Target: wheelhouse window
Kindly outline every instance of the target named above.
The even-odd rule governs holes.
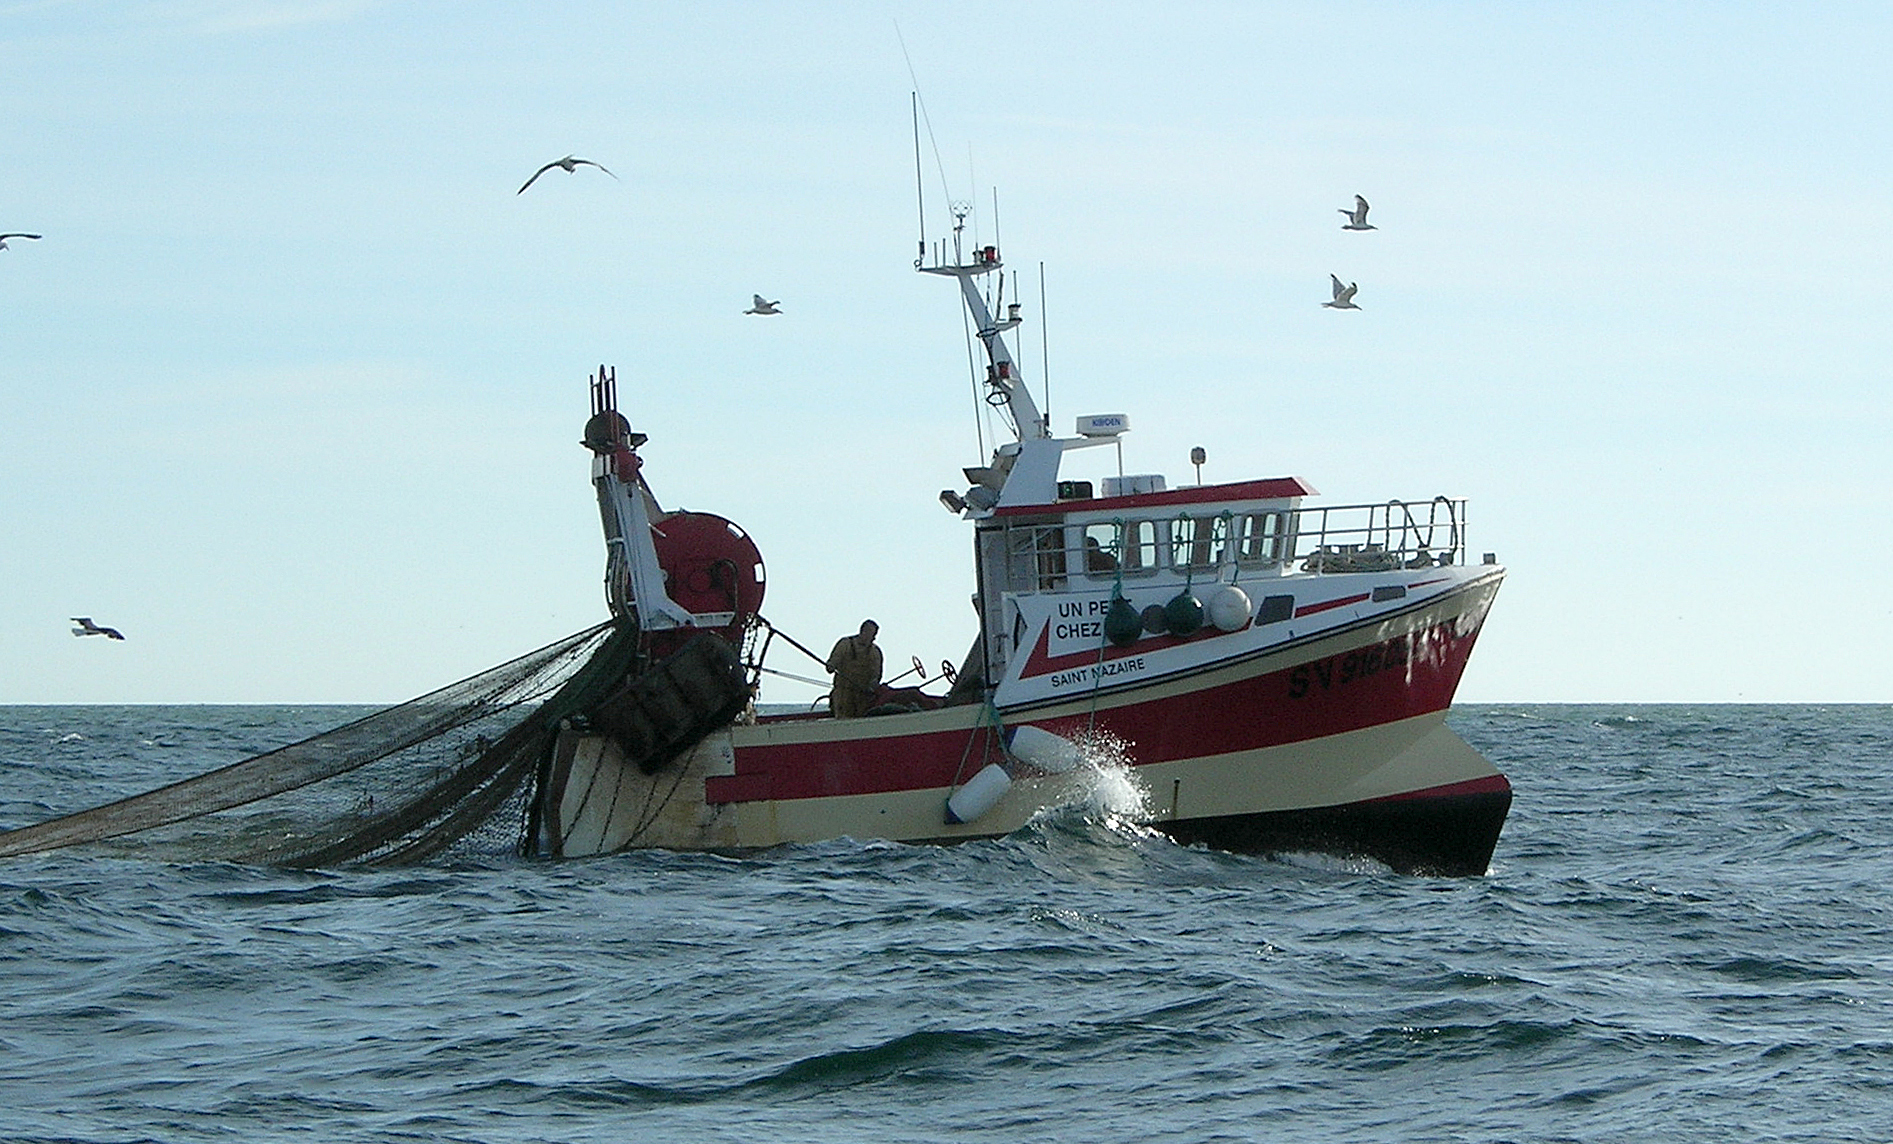
[[[1223,562],[1228,546],[1228,516],[1194,518],[1181,515],[1172,525],[1171,560],[1173,567],[1180,569],[1207,569],[1217,567]]]
[[[1262,566],[1276,564],[1291,558],[1286,513],[1276,511],[1247,514],[1237,520],[1237,560],[1244,565]]]
[[[1084,527],[1082,531],[1082,551],[1084,570],[1091,575],[1112,575],[1119,571],[1123,561],[1119,558],[1122,545],[1121,529],[1117,525],[1109,523],[1094,523]]]
[[[1148,519],[1125,522],[1124,565],[1126,573],[1152,571],[1160,566],[1159,523]]]
[[[1007,587],[1013,591],[1047,590],[1062,587],[1067,569],[1064,530],[1062,525],[1023,525],[1010,528],[1007,533]]]
[[[1128,575],[1155,570],[1159,565],[1158,522],[1148,520],[1093,522],[1082,529],[1083,570],[1095,577],[1114,577],[1121,572]]]

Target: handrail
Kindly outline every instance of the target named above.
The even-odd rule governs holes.
[[[1427,501],[1423,519],[1414,513],[1414,502],[1393,499],[1383,503],[1305,508],[1298,510],[1296,536],[1313,541],[1313,550],[1301,563],[1301,571],[1314,573],[1382,570],[1465,563],[1465,499],[1441,496]],[[1437,543],[1442,526],[1446,532],[1444,547]],[[1353,514],[1352,522],[1342,514]]]
[[[1153,524],[1153,564],[1138,566],[1137,576],[1166,572],[1179,577],[1213,575],[1222,566],[1260,570],[1273,568],[1310,574],[1381,571],[1466,563],[1466,499],[1439,496],[1423,500],[1309,506],[1292,509],[1259,507],[1246,514],[1223,505],[1208,511],[1175,513],[1174,505],[1148,517],[1125,515],[1085,525],[1023,520],[1003,526],[1018,538],[1008,541],[1009,565],[1005,578],[1011,591],[1061,590],[1066,577],[1115,578],[1125,575],[1130,525],[1141,519]],[[1276,538],[1266,558],[1242,553],[1248,533],[1237,527],[1237,519],[1277,514],[1274,523],[1248,525]],[[1111,527],[1110,539],[1091,551],[1081,530],[1101,524]],[[1201,564],[1190,558],[1206,551],[1219,553],[1213,564]],[[1063,557],[1049,572],[1043,562],[1054,555]],[[1019,558],[1024,562],[1015,572],[1009,564]],[[1029,565],[1037,575],[1024,580]]]

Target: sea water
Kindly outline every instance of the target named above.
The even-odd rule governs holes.
[[[493,858],[409,869],[300,871],[64,853],[0,861],[0,1139],[12,1142],[811,1141],[1827,1141],[1893,1139],[1893,707],[1482,706],[1458,709],[1451,724],[1512,777],[1516,800],[1489,873],[1462,880],[1399,876],[1371,863],[1294,855],[1268,860],[1179,847],[1138,824],[1128,777],[1103,767],[1093,797],[1002,839],[934,849],[844,839],[741,857],[645,852],[570,863]],[[0,707],[0,826],[20,825],[226,764],[360,714],[334,708]]]

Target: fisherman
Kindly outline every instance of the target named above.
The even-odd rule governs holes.
[[[830,701],[831,713],[838,718],[850,718],[865,714],[874,704],[882,677],[883,665],[883,651],[874,644],[879,626],[872,618],[862,621],[858,634],[843,638],[836,643],[825,664],[826,670],[835,676]]]

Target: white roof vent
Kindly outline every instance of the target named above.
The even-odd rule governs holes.
[[[1145,494],[1166,491],[1165,478],[1158,474],[1140,474],[1125,476],[1106,476],[1103,480],[1103,496],[1110,497]]]
[[[1130,420],[1127,414],[1096,414],[1077,417],[1076,432],[1083,437],[1094,438],[1105,438],[1117,436],[1130,430]]]

